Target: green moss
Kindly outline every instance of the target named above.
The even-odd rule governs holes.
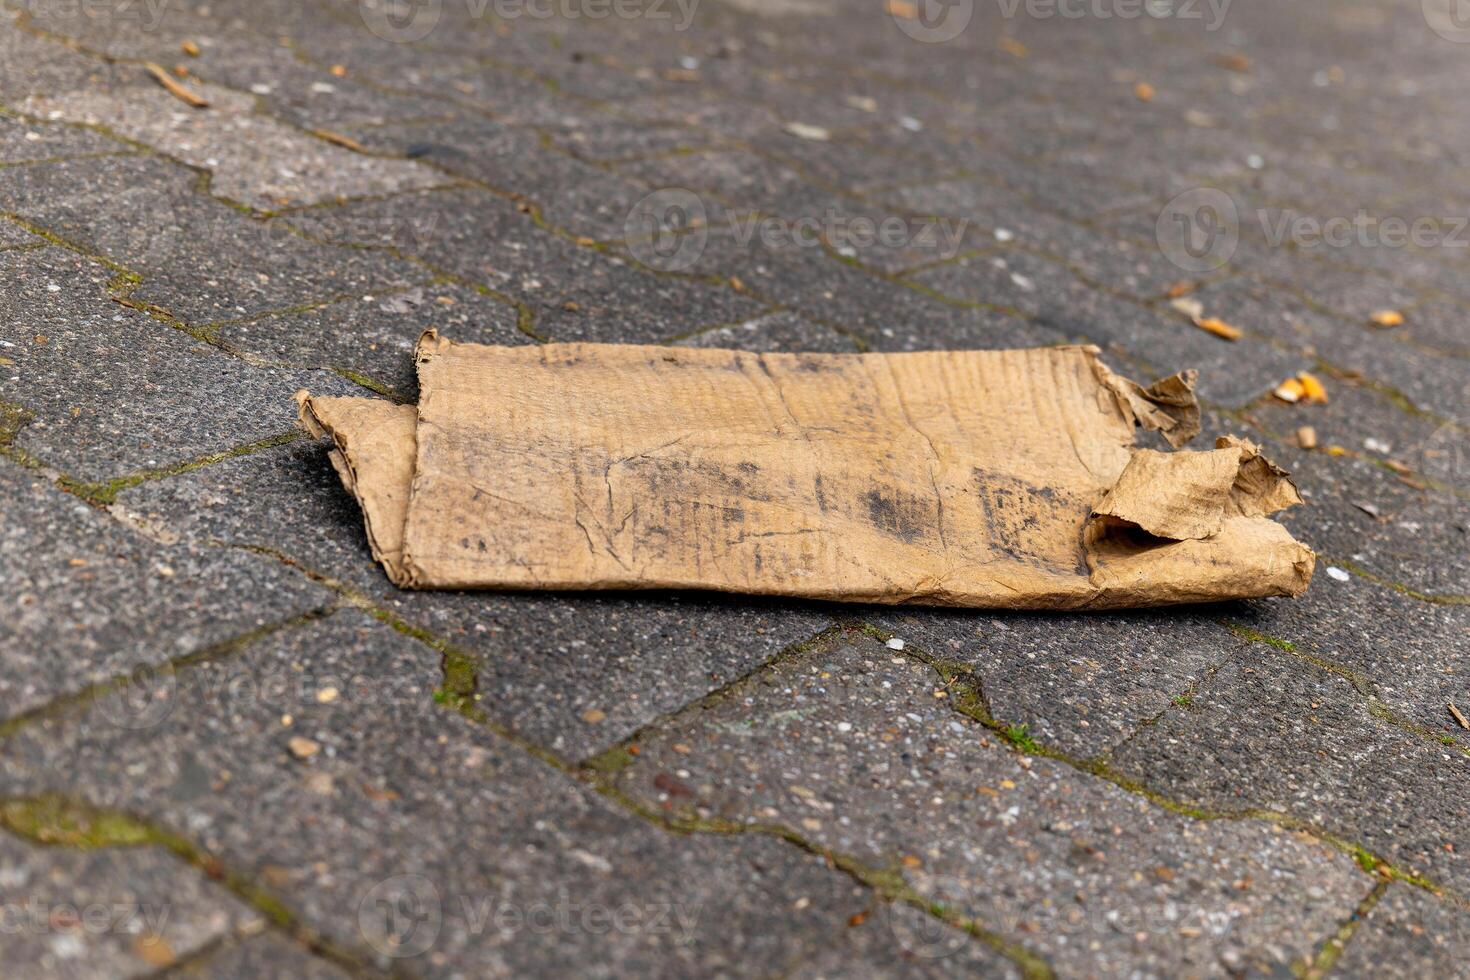
[[[43,796],[33,798],[10,800],[0,804],[0,825],[12,833],[40,844],[89,850],[98,848],[124,846],[129,847],[159,843],[154,832],[144,824],[124,815],[92,808],[58,796]]]
[[[1029,733],[1027,723],[1006,725],[1002,733],[1008,742],[1019,750],[1028,754],[1036,754],[1040,752],[1040,746]]]
[[[1227,621],[1223,624],[1235,635],[1249,642],[1266,644],[1284,652],[1291,653],[1296,653],[1296,646],[1293,642],[1269,635],[1235,622]]]

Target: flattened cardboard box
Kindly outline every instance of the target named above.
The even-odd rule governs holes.
[[[1041,609],[1119,608],[1301,594],[1310,582],[1315,556],[1267,515],[1302,501],[1288,478],[1246,442],[1224,438],[1208,452],[1135,450],[1136,427],[1156,428],[1177,448],[1199,431],[1191,374],[1143,388],[1106,369],[1093,348],[829,355],[583,344],[495,347],[453,343],[430,331],[415,351],[422,391],[417,407],[370,399],[298,396],[307,429],[334,439],[333,463],[363,510],[374,555],[398,586],[423,589],[696,589],[874,603]]]

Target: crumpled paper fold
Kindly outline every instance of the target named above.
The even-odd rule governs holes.
[[[1108,370],[1094,348],[830,355],[584,344],[496,347],[453,343],[430,330],[415,350],[422,394],[416,407],[374,399],[298,396],[302,422],[311,433],[333,439],[332,463],[362,509],[374,555],[399,587],[423,589],[697,589],[871,603],[1058,610],[1123,608],[1301,594],[1310,583],[1315,556],[1268,515],[1302,502],[1289,478],[1248,442],[1226,437],[1208,452],[1135,449],[1136,428],[1154,429],[1176,448],[1200,432],[1192,371],[1143,387]]]

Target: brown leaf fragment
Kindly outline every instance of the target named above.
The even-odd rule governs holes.
[[[1002,36],[1000,43],[1001,49],[1007,53],[1019,59],[1023,59],[1029,56],[1029,50],[1028,46],[1012,37],[1008,36]]]
[[[1448,702],[1448,710],[1455,720],[1463,729],[1470,730],[1470,721],[1465,716],[1457,707],[1454,702]]]
[[[1213,335],[1229,341],[1236,341],[1245,335],[1243,331],[1215,317],[1201,317],[1194,320],[1197,327]]]
[[[1134,93],[1136,98],[1140,101],[1145,103],[1150,102],[1155,98],[1156,92],[1154,86],[1147,82],[1141,81],[1134,84]]]
[[[1303,426],[1297,429],[1296,436],[1297,442],[1299,447],[1305,450],[1312,450],[1317,448],[1318,444],[1318,437],[1315,429],[1310,426]]]
[[[1228,53],[1217,56],[1214,60],[1215,64],[1223,68],[1240,73],[1248,73],[1252,71],[1253,64],[1250,58],[1238,53]]]
[[[198,44],[190,40],[186,40],[181,45],[181,49],[183,53],[190,57],[199,57],[202,53]]]
[[[150,932],[136,938],[133,944],[133,950],[136,955],[151,967],[162,969],[173,965],[177,958],[175,953],[168,943],[160,936]]]
[[[884,9],[890,16],[908,20],[916,20],[919,16],[917,5],[909,0],[885,0]]]
[[[325,141],[352,151],[365,154],[369,152],[361,143],[349,136],[325,129],[312,130],[314,135]]]
[[[166,90],[176,98],[195,108],[209,108],[210,102],[179,83],[161,66],[153,62],[149,62],[144,65],[146,71]]]
[[[1197,284],[1190,281],[1179,281],[1170,286],[1167,292],[1167,298],[1176,299],[1193,293],[1197,288]]]
[[[1380,310],[1372,313],[1369,319],[1376,327],[1386,329],[1397,327],[1405,324],[1405,317],[1401,312],[1394,310]]]

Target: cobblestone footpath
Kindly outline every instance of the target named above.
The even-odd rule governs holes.
[[[1179,0],[314,0],[0,0],[0,970],[8,979],[134,977],[864,976],[1470,976],[1470,230],[1470,28],[1448,0]],[[1142,379],[1199,367],[1207,436],[1242,433],[1295,473],[1310,504],[1287,519],[1322,558],[1306,598],[1121,615],[1059,616],[855,608],[722,597],[400,594],[371,563],[358,512],[294,417],[293,391],[415,398],[410,345],[430,325],[459,340],[512,344],[581,339],[837,352],[1096,343],[1112,365]],[[1330,402],[1287,404],[1271,392],[1304,370],[1324,383]],[[1212,317],[1244,332],[1233,342],[1195,325]]]

